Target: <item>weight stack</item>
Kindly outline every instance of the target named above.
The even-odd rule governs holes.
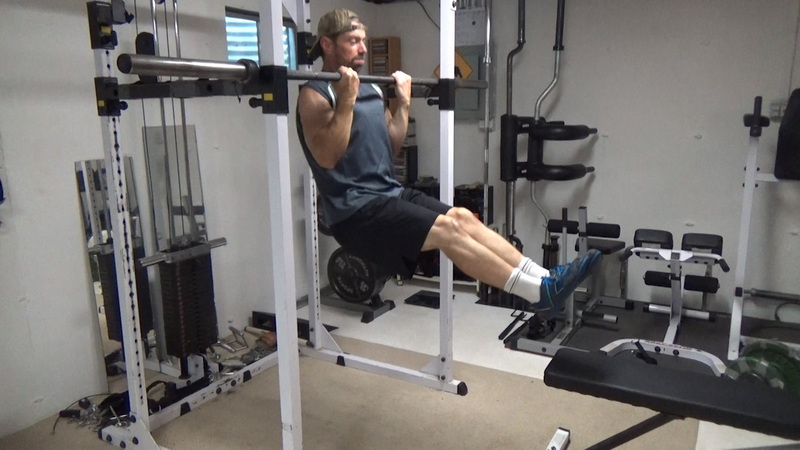
[[[115,341],[122,342],[122,329],[114,253],[97,254],[98,272],[103,294],[103,302],[106,319],[108,338]],[[141,331],[141,336],[145,336],[153,327],[153,321],[148,277],[146,269],[138,268],[135,272],[139,311],[138,315],[139,327]],[[144,252],[140,247],[133,252],[137,260],[143,256]]]
[[[207,253],[190,259],[169,263],[162,262],[158,265],[160,271],[167,351],[170,355],[182,358],[197,353],[204,353],[206,348],[217,341],[217,317],[214,300],[211,255]]]

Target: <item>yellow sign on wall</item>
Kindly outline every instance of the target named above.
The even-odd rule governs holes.
[[[472,68],[466,60],[460,55],[458,51],[455,51],[455,57],[454,78],[468,79],[473,72]],[[440,66],[437,66],[434,73],[437,78],[441,78],[440,73]]]

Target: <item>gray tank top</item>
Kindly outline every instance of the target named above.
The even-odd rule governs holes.
[[[325,217],[330,226],[346,219],[371,200],[381,196],[398,196],[402,190],[401,184],[395,179],[393,157],[385,117],[383,94],[376,85],[361,83],[355,105],[349,143],[345,154],[333,169],[326,169],[317,164],[305,141],[299,113],[296,114],[296,124],[300,142],[317,184]],[[305,84],[322,94],[335,109],[335,92],[328,81],[312,80]]]

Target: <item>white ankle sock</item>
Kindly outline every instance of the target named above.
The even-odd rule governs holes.
[[[542,278],[550,275],[549,270],[542,267],[537,264],[528,257],[524,256],[517,267],[523,272],[534,277],[538,278]]]
[[[518,268],[514,268],[504,287],[505,291],[523,298],[533,304],[540,302],[540,291],[541,279],[525,273]]]

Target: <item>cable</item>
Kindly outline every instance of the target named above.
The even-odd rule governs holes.
[[[137,10],[138,12],[137,0],[134,0],[134,12],[136,12],[135,21],[134,26],[135,24],[135,30],[137,37],[139,34],[138,13]]]
[[[436,28],[440,30],[440,26],[438,25],[430,15],[425,7],[421,2],[420,0],[416,0],[416,3],[418,3],[425,13],[429,20],[433,23]]]
[[[71,408],[71,407],[85,399],[93,398],[95,397],[112,395],[108,393],[100,393],[82,397],[79,399],[73,402],[61,411],[67,410]],[[51,431],[51,435],[55,434],[56,425],[61,417],[60,414],[57,416]]]

